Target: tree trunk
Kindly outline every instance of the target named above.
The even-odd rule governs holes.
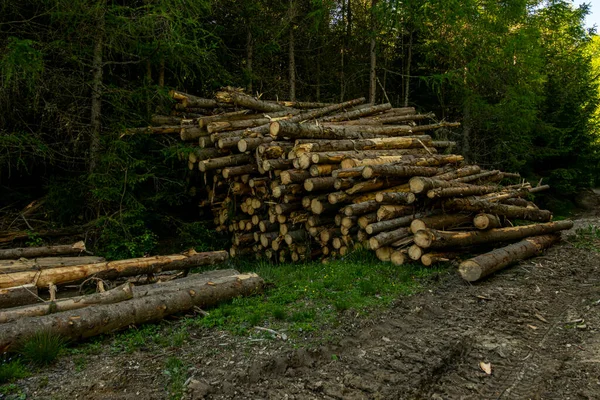
[[[380,221],[393,219],[404,216],[414,214],[414,207],[406,205],[383,205],[378,208],[377,214],[377,220]]]
[[[247,296],[262,291],[264,282],[257,274],[246,274],[217,279],[210,282],[193,283],[180,287],[178,291],[142,297],[114,304],[100,305],[81,309],[75,312],[63,312],[46,316],[35,317],[3,324],[0,334],[0,351],[7,351],[14,345],[24,340],[37,332],[46,331],[73,340],[91,337],[121,329],[130,326],[150,322],[158,321],[169,315],[188,311],[196,307],[205,308],[239,296]]]
[[[255,159],[253,155],[247,154],[236,154],[233,155],[205,160],[200,160],[198,164],[200,172],[205,172],[210,170],[219,169],[226,167],[240,165],[250,163],[254,163]]]
[[[408,192],[400,192],[396,193],[392,192],[390,193],[377,193],[375,197],[376,201],[380,203],[387,204],[412,204],[416,200],[416,196],[412,193]]]
[[[370,67],[369,90],[369,103],[375,104],[376,98],[376,85],[377,81],[376,70],[376,38],[377,24],[376,17],[374,12],[378,0],[371,0],[371,29],[370,52]]]
[[[0,324],[17,320],[23,318],[47,315],[59,312],[75,310],[93,305],[102,304],[113,304],[133,298],[132,284],[128,282],[120,286],[108,291],[87,295],[46,302],[39,304],[22,307],[12,308],[0,313]]]
[[[165,85],[165,59],[163,58],[161,58],[159,68],[159,74],[158,83],[159,87],[164,87]]]
[[[253,94],[253,44],[252,33],[249,27],[249,23],[247,22],[247,29],[246,52],[246,68],[248,79],[248,85],[247,87],[248,93]]]
[[[67,266],[72,266],[96,263],[104,262],[106,260],[102,257],[90,256],[84,256],[80,257],[45,257],[33,259],[5,260],[0,262],[0,273],[9,273],[29,271],[36,271]]]
[[[474,196],[497,192],[501,188],[497,186],[472,186],[468,187],[457,187],[437,188],[427,191],[427,197],[432,199],[439,198],[457,197]],[[450,182],[456,182],[455,180]]]
[[[392,163],[408,162],[414,166],[440,166],[452,163],[459,163],[463,161],[463,157],[459,155],[433,155],[425,157],[418,157],[410,155],[406,155],[404,156],[384,156],[376,158],[364,159],[363,160],[351,158],[344,159],[341,164],[341,169],[348,169],[362,166],[387,164]]]
[[[413,220],[422,216],[422,214],[417,214],[415,215],[411,215],[374,223],[367,225],[365,228],[366,233],[370,235],[375,235],[382,232],[394,230],[403,227],[408,227]]]
[[[430,178],[417,176],[410,179],[409,184],[411,192],[417,194],[429,191],[436,188],[464,187],[471,187],[472,185],[467,184],[454,181],[450,181],[440,180],[435,178]]]
[[[412,221],[410,226],[413,233],[417,233],[419,230],[428,229],[428,228],[445,230],[458,227],[462,225],[470,225],[472,221],[472,216],[468,214],[442,214],[440,215],[435,215],[419,218]]]
[[[282,184],[286,185],[292,183],[296,183],[303,182],[307,179],[311,177],[310,172],[306,170],[300,169],[290,169],[292,170],[282,171],[280,177]]]
[[[437,249],[468,246],[473,245],[516,240],[531,236],[550,234],[562,230],[569,229],[573,226],[573,222],[568,220],[552,222],[541,224],[494,229],[483,231],[472,231],[450,232],[434,230],[433,229],[421,230],[416,233],[414,240],[417,245],[423,248]]]
[[[550,221],[552,218],[552,213],[547,210],[540,210],[502,204],[488,202],[483,200],[479,200],[475,198],[467,198],[463,199],[457,199],[447,200],[444,204],[444,206],[450,209],[482,213],[486,213],[505,216],[511,219],[518,219],[542,222]]]
[[[100,8],[95,30],[96,35],[93,53],[92,68],[92,82],[90,128],[90,146],[89,171],[94,172],[98,164],[100,156],[101,137],[101,114],[103,87],[103,56],[105,33],[105,12],[106,2],[104,0],[99,3]]]
[[[408,48],[408,53],[407,57],[405,77],[404,76],[405,81],[404,90],[405,88],[404,99],[404,106],[408,108],[409,101],[411,70],[412,53],[413,33],[412,29],[410,32]]]
[[[473,166],[468,166],[452,170],[452,171],[441,173],[435,176],[435,179],[440,180],[444,180],[448,181],[463,177],[480,173],[481,171],[480,167],[475,165],[471,165]]]
[[[367,105],[354,110],[344,112],[334,115],[322,118],[321,121],[324,122],[336,122],[347,121],[378,113],[384,112],[392,108],[391,103],[383,103],[385,104],[373,105]]]
[[[295,54],[294,27],[293,22],[290,26],[289,39],[289,82],[290,88],[289,93],[289,97],[291,101],[296,101],[296,77]],[[292,13],[293,6],[293,2],[290,0],[290,7]]]
[[[553,235],[547,235],[531,237],[525,239],[517,243],[512,244],[475,257],[465,261],[460,264],[459,269],[460,274],[466,281],[473,282],[483,278],[511,264],[534,256],[538,254],[555,243],[560,240],[560,235],[555,234]]]
[[[307,153],[312,153],[336,151],[382,150],[418,148],[423,148],[421,143],[428,145],[432,145],[432,140],[430,136],[426,135],[419,135],[421,136],[382,138],[378,138],[359,140],[336,140],[307,143],[296,145],[293,150],[296,156]]]
[[[409,228],[402,227],[392,231],[383,232],[369,239],[369,245],[372,250],[376,250],[381,247],[391,244],[399,240],[410,236],[410,232]]]
[[[14,307],[41,302],[42,300],[38,295],[38,288],[33,284],[27,284],[25,285],[17,286],[8,288],[0,289],[0,309]]]
[[[33,283],[40,288],[47,287],[50,283],[55,285],[78,282],[92,276],[102,279],[114,279],[118,277],[138,275],[172,270],[187,269],[204,265],[212,265],[225,261],[227,257],[227,251],[216,251],[188,255],[157,256],[99,263],[78,266],[62,267],[37,271],[31,271],[0,275],[0,288],[4,288]]]
[[[502,222],[498,216],[489,214],[482,213],[477,215],[473,218],[473,225],[478,229],[482,230],[498,228],[502,227]]]
[[[216,99],[220,102],[227,103],[232,103],[239,106],[250,109],[263,112],[273,112],[289,110],[287,107],[271,102],[260,100],[240,92],[232,91],[220,91],[215,94]]]
[[[407,178],[415,176],[432,176],[438,173],[440,170],[434,167],[422,167],[406,165],[392,165],[384,164],[382,165],[377,165],[365,166],[362,172],[363,178],[368,179],[378,176],[389,176]]]
[[[80,241],[71,245],[46,246],[40,247],[18,248],[6,249],[0,250],[0,259],[9,259],[30,258],[50,256],[71,255],[78,255],[82,253],[87,253],[84,241]]]

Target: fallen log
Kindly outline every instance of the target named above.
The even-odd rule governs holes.
[[[489,229],[498,228],[502,227],[502,222],[498,216],[489,214],[482,213],[477,215],[473,219],[473,224],[477,229],[484,230]]]
[[[368,179],[378,176],[410,177],[419,176],[433,176],[439,173],[440,169],[433,167],[424,167],[405,165],[387,165],[373,165],[365,166],[362,172],[363,178]]]
[[[38,287],[32,284],[24,285],[0,289],[0,309],[20,306],[30,304],[34,304],[43,300],[38,295]]]
[[[110,290],[94,294],[56,300],[28,306],[11,308],[0,313],[0,323],[5,323],[23,318],[47,315],[59,312],[74,310],[98,304],[113,304],[133,298],[132,283],[129,282]]]
[[[214,280],[210,282],[196,283],[191,282],[175,291],[166,293],[146,296],[118,303],[102,305],[10,322],[3,325],[0,331],[0,351],[7,351],[16,344],[20,343],[37,332],[45,331],[54,334],[73,340],[77,340],[115,331],[129,326],[158,321],[170,315],[191,310],[195,307],[206,308],[236,297],[252,295],[262,290],[264,282],[257,274],[244,274]]]
[[[459,267],[459,271],[463,279],[467,281],[472,282],[479,280],[511,264],[527,258],[533,257],[560,240],[560,235],[548,235],[529,237],[521,241],[472,258],[461,263]]]
[[[250,109],[265,112],[274,112],[286,110],[291,110],[290,108],[274,103],[261,100],[255,98],[240,92],[226,90],[224,91],[220,91],[215,94],[215,98],[220,102],[226,103],[230,103]]]
[[[365,228],[366,233],[370,235],[375,235],[382,232],[387,231],[393,230],[402,227],[408,227],[415,218],[419,218],[422,214],[418,214],[414,215],[411,215],[374,223],[367,225]]]
[[[567,220],[552,222],[540,224],[493,229],[485,231],[464,231],[454,232],[442,231],[431,229],[421,230],[415,233],[414,240],[415,244],[422,248],[438,249],[467,246],[481,244],[517,240],[532,236],[544,235],[572,228],[574,222]]]
[[[411,222],[410,227],[412,233],[416,233],[420,230],[431,228],[432,229],[438,229],[445,230],[463,225],[469,225],[472,221],[472,216],[469,214],[441,214],[439,215],[433,215],[416,219]]]
[[[186,269],[204,265],[211,265],[226,261],[227,257],[227,251],[215,251],[213,252],[198,253],[186,255],[157,256],[99,263],[78,266],[62,267],[37,271],[30,271],[5,274],[0,274],[0,288],[4,288],[33,283],[39,288],[47,287],[50,283],[56,285],[80,281],[92,276],[102,279],[114,279],[118,277],[132,276],[151,273],[155,274],[164,271]]]
[[[409,228],[402,227],[395,230],[381,233],[369,239],[369,245],[372,250],[376,250],[381,247],[386,246],[409,236],[411,232],[410,232]]]
[[[245,164],[252,163],[256,162],[253,156],[249,154],[236,154],[233,155],[205,160],[200,160],[198,163],[199,169],[202,173],[211,170],[218,169],[231,166],[235,166]]]
[[[84,256],[82,257],[45,257],[33,259],[6,260],[0,261],[0,273],[11,273],[25,271],[36,271],[44,269],[73,266],[103,262],[106,260],[102,257],[90,256]]]
[[[386,111],[392,108],[391,103],[384,103],[386,104],[372,105],[367,105],[364,107],[353,110],[348,111],[327,117],[321,119],[322,122],[337,122],[355,119],[361,117]]]
[[[82,253],[87,253],[84,241],[80,241],[71,245],[46,246],[40,247],[18,248],[6,249],[0,250],[0,259],[10,259],[29,258],[53,256],[68,255],[78,255]]]
[[[486,201],[473,198],[466,198],[462,199],[456,198],[444,202],[444,206],[449,209],[482,213],[507,216],[507,218],[514,219],[518,219],[542,222],[550,221],[552,218],[552,212],[545,210],[533,209],[496,203]]]

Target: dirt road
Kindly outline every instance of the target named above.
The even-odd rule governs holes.
[[[401,299],[389,310],[369,318],[357,318],[350,312],[346,313],[331,342],[325,345],[317,338],[309,338],[304,342],[258,341],[211,330],[199,332],[175,354],[188,364],[185,398],[252,399],[600,399],[600,254],[563,242],[542,256],[513,267],[475,285],[466,284],[455,274],[444,275],[423,293]],[[168,398],[167,379],[163,372],[165,354],[132,353],[90,355],[87,368],[76,373],[73,358],[63,359],[44,375],[26,379],[20,382],[28,398],[69,399],[159,399]],[[486,374],[480,367],[481,362],[491,364],[491,374]]]

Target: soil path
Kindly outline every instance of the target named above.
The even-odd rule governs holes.
[[[358,319],[346,314],[332,344],[321,346],[315,337],[302,344],[277,341],[256,342],[216,331],[202,331],[175,354],[189,364],[186,398],[247,399],[600,399],[600,253],[576,248],[568,242],[563,242],[540,257],[524,262],[475,285],[466,284],[455,273],[442,277],[441,282],[432,282],[430,290],[401,300],[387,311],[367,319]],[[142,352],[126,355],[91,355],[86,369],[77,373],[72,359],[63,359],[45,375],[25,379],[20,383],[30,398],[74,399],[168,399],[163,371],[166,354],[154,355]],[[491,376],[481,370],[480,362],[491,363]],[[598,219],[580,220],[579,225],[598,223]]]

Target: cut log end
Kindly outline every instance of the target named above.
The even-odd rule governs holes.
[[[427,230],[419,230],[415,233],[414,240],[415,244],[420,247],[422,248],[426,248],[430,247],[433,240],[434,239],[431,233]]]
[[[468,260],[461,263],[459,267],[459,273],[463,279],[469,282],[473,282],[478,280],[483,277],[483,270],[480,265],[473,261]]]

